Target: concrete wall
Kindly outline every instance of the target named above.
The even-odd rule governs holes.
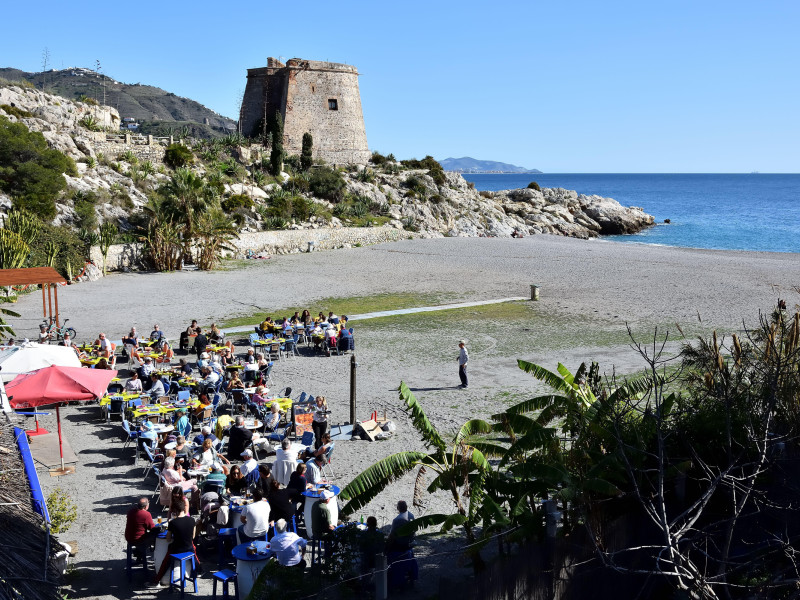
[[[108,136],[104,133],[94,133],[94,148],[96,153],[103,153],[105,157],[113,161],[117,161],[122,153],[130,151],[138,158],[140,162],[149,161],[156,167],[162,164],[166,147],[170,143],[167,139],[150,136],[137,136],[126,134]]]
[[[237,249],[235,258],[244,258],[247,252],[275,254],[283,254],[308,252],[309,242],[314,242],[314,250],[328,250],[354,246],[358,244],[365,245],[401,240],[416,235],[410,232],[390,227],[377,227],[373,228],[328,228],[297,230],[272,231],[244,233],[233,244]],[[113,245],[109,250],[107,268],[111,270],[140,269],[143,265],[142,255],[143,249],[142,244]],[[98,267],[102,268],[102,255],[98,246],[91,248],[91,258]]]

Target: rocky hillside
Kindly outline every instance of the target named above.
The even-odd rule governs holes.
[[[116,109],[122,118],[130,117],[144,123],[142,132],[159,135],[169,127],[188,127],[194,135],[221,135],[234,131],[236,127],[235,121],[221,115],[193,100],[181,97],[154,86],[122,83],[89,69],[77,68],[30,73],[11,68],[0,68],[0,77],[9,80],[23,80],[32,83],[36,88],[75,101],[84,98],[91,98],[99,102]]]
[[[602,235],[636,232],[653,224],[653,217],[634,207],[623,207],[613,199],[582,195],[563,189],[525,189],[478,193],[460,174],[443,172],[432,158],[428,164],[432,169],[411,168],[391,160],[342,172],[315,166],[311,173],[284,173],[278,178],[267,178],[262,170],[266,153],[259,147],[224,146],[207,140],[190,143],[196,159],[193,169],[208,179],[220,182],[224,197],[250,196],[253,205],[231,202],[230,214],[238,220],[241,231],[255,231],[275,227],[298,229],[326,226],[340,227],[360,225],[387,226],[419,232],[422,236],[511,236],[515,231],[526,235],[542,233],[587,238]],[[106,136],[89,131],[85,125],[87,115],[101,125],[112,125],[120,120],[116,109],[71,101],[28,88],[0,86],[0,113],[13,121],[22,121],[30,130],[42,132],[49,144],[77,161],[79,177],[65,176],[69,190],[57,203],[56,224],[76,224],[74,204],[90,191],[98,198],[95,210],[99,221],[115,221],[124,229],[160,183],[169,179],[170,171],[163,166],[145,169],[126,153],[106,150],[102,155],[95,146]],[[338,182],[338,193],[325,199],[315,195],[314,173],[321,170]],[[0,206],[10,208],[11,199],[0,194]],[[301,213],[291,211],[291,204],[306,206]]]

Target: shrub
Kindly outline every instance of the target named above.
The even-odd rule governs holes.
[[[93,231],[97,226],[97,217],[95,209],[97,202],[97,196],[92,192],[85,192],[77,191],[73,194],[74,208],[76,216],[76,224],[78,228],[82,228]]]
[[[86,163],[88,167],[88,168],[92,169],[96,167],[97,163],[96,159],[90,156],[86,157]]]
[[[303,134],[302,143],[302,148],[300,160],[300,165],[303,171],[307,171],[310,169],[313,163],[313,136],[308,132]]]
[[[221,204],[222,209],[227,213],[230,213],[240,208],[248,209],[252,209],[254,202],[250,197],[244,194],[237,194],[223,200]]]
[[[423,179],[417,175],[411,174],[404,180],[403,184],[409,191],[411,196],[423,198],[424,199],[427,193],[427,188]]]
[[[134,165],[138,163],[138,157],[130,150],[126,150],[125,152],[119,153],[117,157],[118,159],[129,163],[129,164]]]
[[[374,183],[376,178],[375,173],[373,170],[366,167],[357,173],[356,178],[359,182],[367,183]]]
[[[360,201],[356,201],[350,208],[349,213],[352,217],[357,218],[362,218],[366,216],[369,212],[369,206],[366,202]]]
[[[264,230],[280,230],[284,229],[288,226],[288,222],[284,218],[277,216],[271,216],[264,220]]]
[[[154,166],[151,161],[144,161],[140,166],[140,170],[143,176],[146,177],[153,174],[155,170]]]
[[[166,165],[174,169],[184,167],[194,162],[194,156],[191,150],[182,144],[177,143],[173,143],[166,148],[163,161]]]
[[[51,532],[56,534],[66,532],[77,518],[77,506],[68,493],[58,486],[46,497],[46,502],[51,521]]]
[[[70,271],[76,273],[83,267],[86,257],[86,248],[84,242],[79,238],[77,233],[67,226],[54,226],[47,223],[42,223],[36,239],[30,243],[30,254],[29,265],[34,266],[44,266],[48,264],[48,245],[56,245],[59,249],[53,266],[60,274],[66,277]]]
[[[539,185],[536,181],[533,181],[528,184],[527,189],[533,189],[537,191],[541,191],[541,189]]]
[[[79,125],[91,131],[100,131],[101,128],[98,123],[96,119],[93,115],[87,114],[78,121]]]
[[[307,221],[310,217],[316,213],[316,204],[311,200],[301,197],[295,197],[292,201],[292,205],[291,209],[293,218],[299,221]]]
[[[33,117],[34,115],[28,111],[24,110],[12,105],[4,104],[0,104],[0,109],[1,109],[8,114],[16,117],[17,118],[24,118]]]
[[[480,191],[479,194],[481,197],[486,198],[488,199],[493,197],[493,193],[489,191]]]
[[[22,123],[12,123],[5,117],[0,117],[0,189],[12,196],[15,207],[24,208],[44,219],[50,220],[56,215],[55,198],[67,187],[63,174],[77,176],[77,170],[72,159],[58,151],[49,148],[43,134],[31,131]]]
[[[285,157],[285,153],[283,145],[283,129],[284,131],[283,119],[279,111],[276,111],[270,127],[272,143],[270,157],[270,173],[274,176],[279,176],[283,168],[283,162]]]
[[[83,94],[82,94],[78,97],[78,101],[88,105],[97,106],[100,104],[93,98],[87,96]]]
[[[387,162],[387,158],[383,155],[376,151],[374,151],[370,159],[371,163],[377,166],[383,166]]]
[[[342,174],[338,171],[329,167],[319,167],[312,170],[309,179],[309,190],[314,196],[326,199],[335,202],[341,201],[344,196],[344,190],[346,186]]]

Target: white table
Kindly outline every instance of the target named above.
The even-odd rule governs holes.
[[[154,551],[154,566],[157,574],[164,559],[167,555],[169,545],[166,540],[166,531],[163,531],[156,539]],[[168,568],[160,581],[164,585],[169,585],[171,570]],[[179,567],[175,567],[173,573],[173,579],[179,577],[180,573]]]
[[[239,598],[246,598],[250,593],[261,571],[266,566],[270,556],[270,547],[269,543],[261,541],[254,542],[258,553],[254,555],[247,555],[246,550],[250,543],[238,545],[233,549],[232,554],[237,560],[236,572],[238,576]]]

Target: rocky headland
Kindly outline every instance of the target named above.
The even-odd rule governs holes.
[[[389,227],[410,230],[422,237],[458,236],[465,237],[528,235],[544,233],[585,239],[602,235],[635,233],[653,224],[653,217],[636,207],[624,207],[614,200],[563,189],[519,189],[480,193],[458,173],[404,168],[400,163],[391,162],[380,167],[374,165],[351,167],[342,173],[347,197],[371,207],[370,214],[380,215],[373,220],[355,219],[349,213],[335,210],[337,202],[316,197],[309,191],[292,187],[290,192],[314,203],[320,209],[306,220],[290,219],[281,225],[287,229],[336,228],[360,225]],[[65,176],[68,188],[56,202],[57,213],[53,224],[74,225],[76,220],[74,205],[75,192],[94,192],[99,200],[95,208],[99,222],[117,222],[122,230],[130,228],[130,218],[140,211],[156,188],[171,176],[159,159],[164,147],[152,146],[148,161],[152,168],[142,169],[130,147],[107,139],[106,131],[116,133],[121,119],[115,108],[77,102],[29,88],[10,85],[0,88],[0,114],[12,121],[20,121],[33,131],[41,132],[50,146],[72,158],[78,166],[78,177]],[[239,179],[229,178],[224,183],[224,196],[243,195],[252,198],[253,206],[236,208],[241,232],[253,232],[270,228],[266,212],[276,195],[288,190],[292,177],[285,172],[275,181],[258,183],[253,172],[266,153],[259,146],[226,146],[226,160],[234,160],[242,167]],[[213,168],[213,163],[198,160],[192,168],[203,176]],[[0,193],[0,211],[7,211],[12,205],[11,198]]]

